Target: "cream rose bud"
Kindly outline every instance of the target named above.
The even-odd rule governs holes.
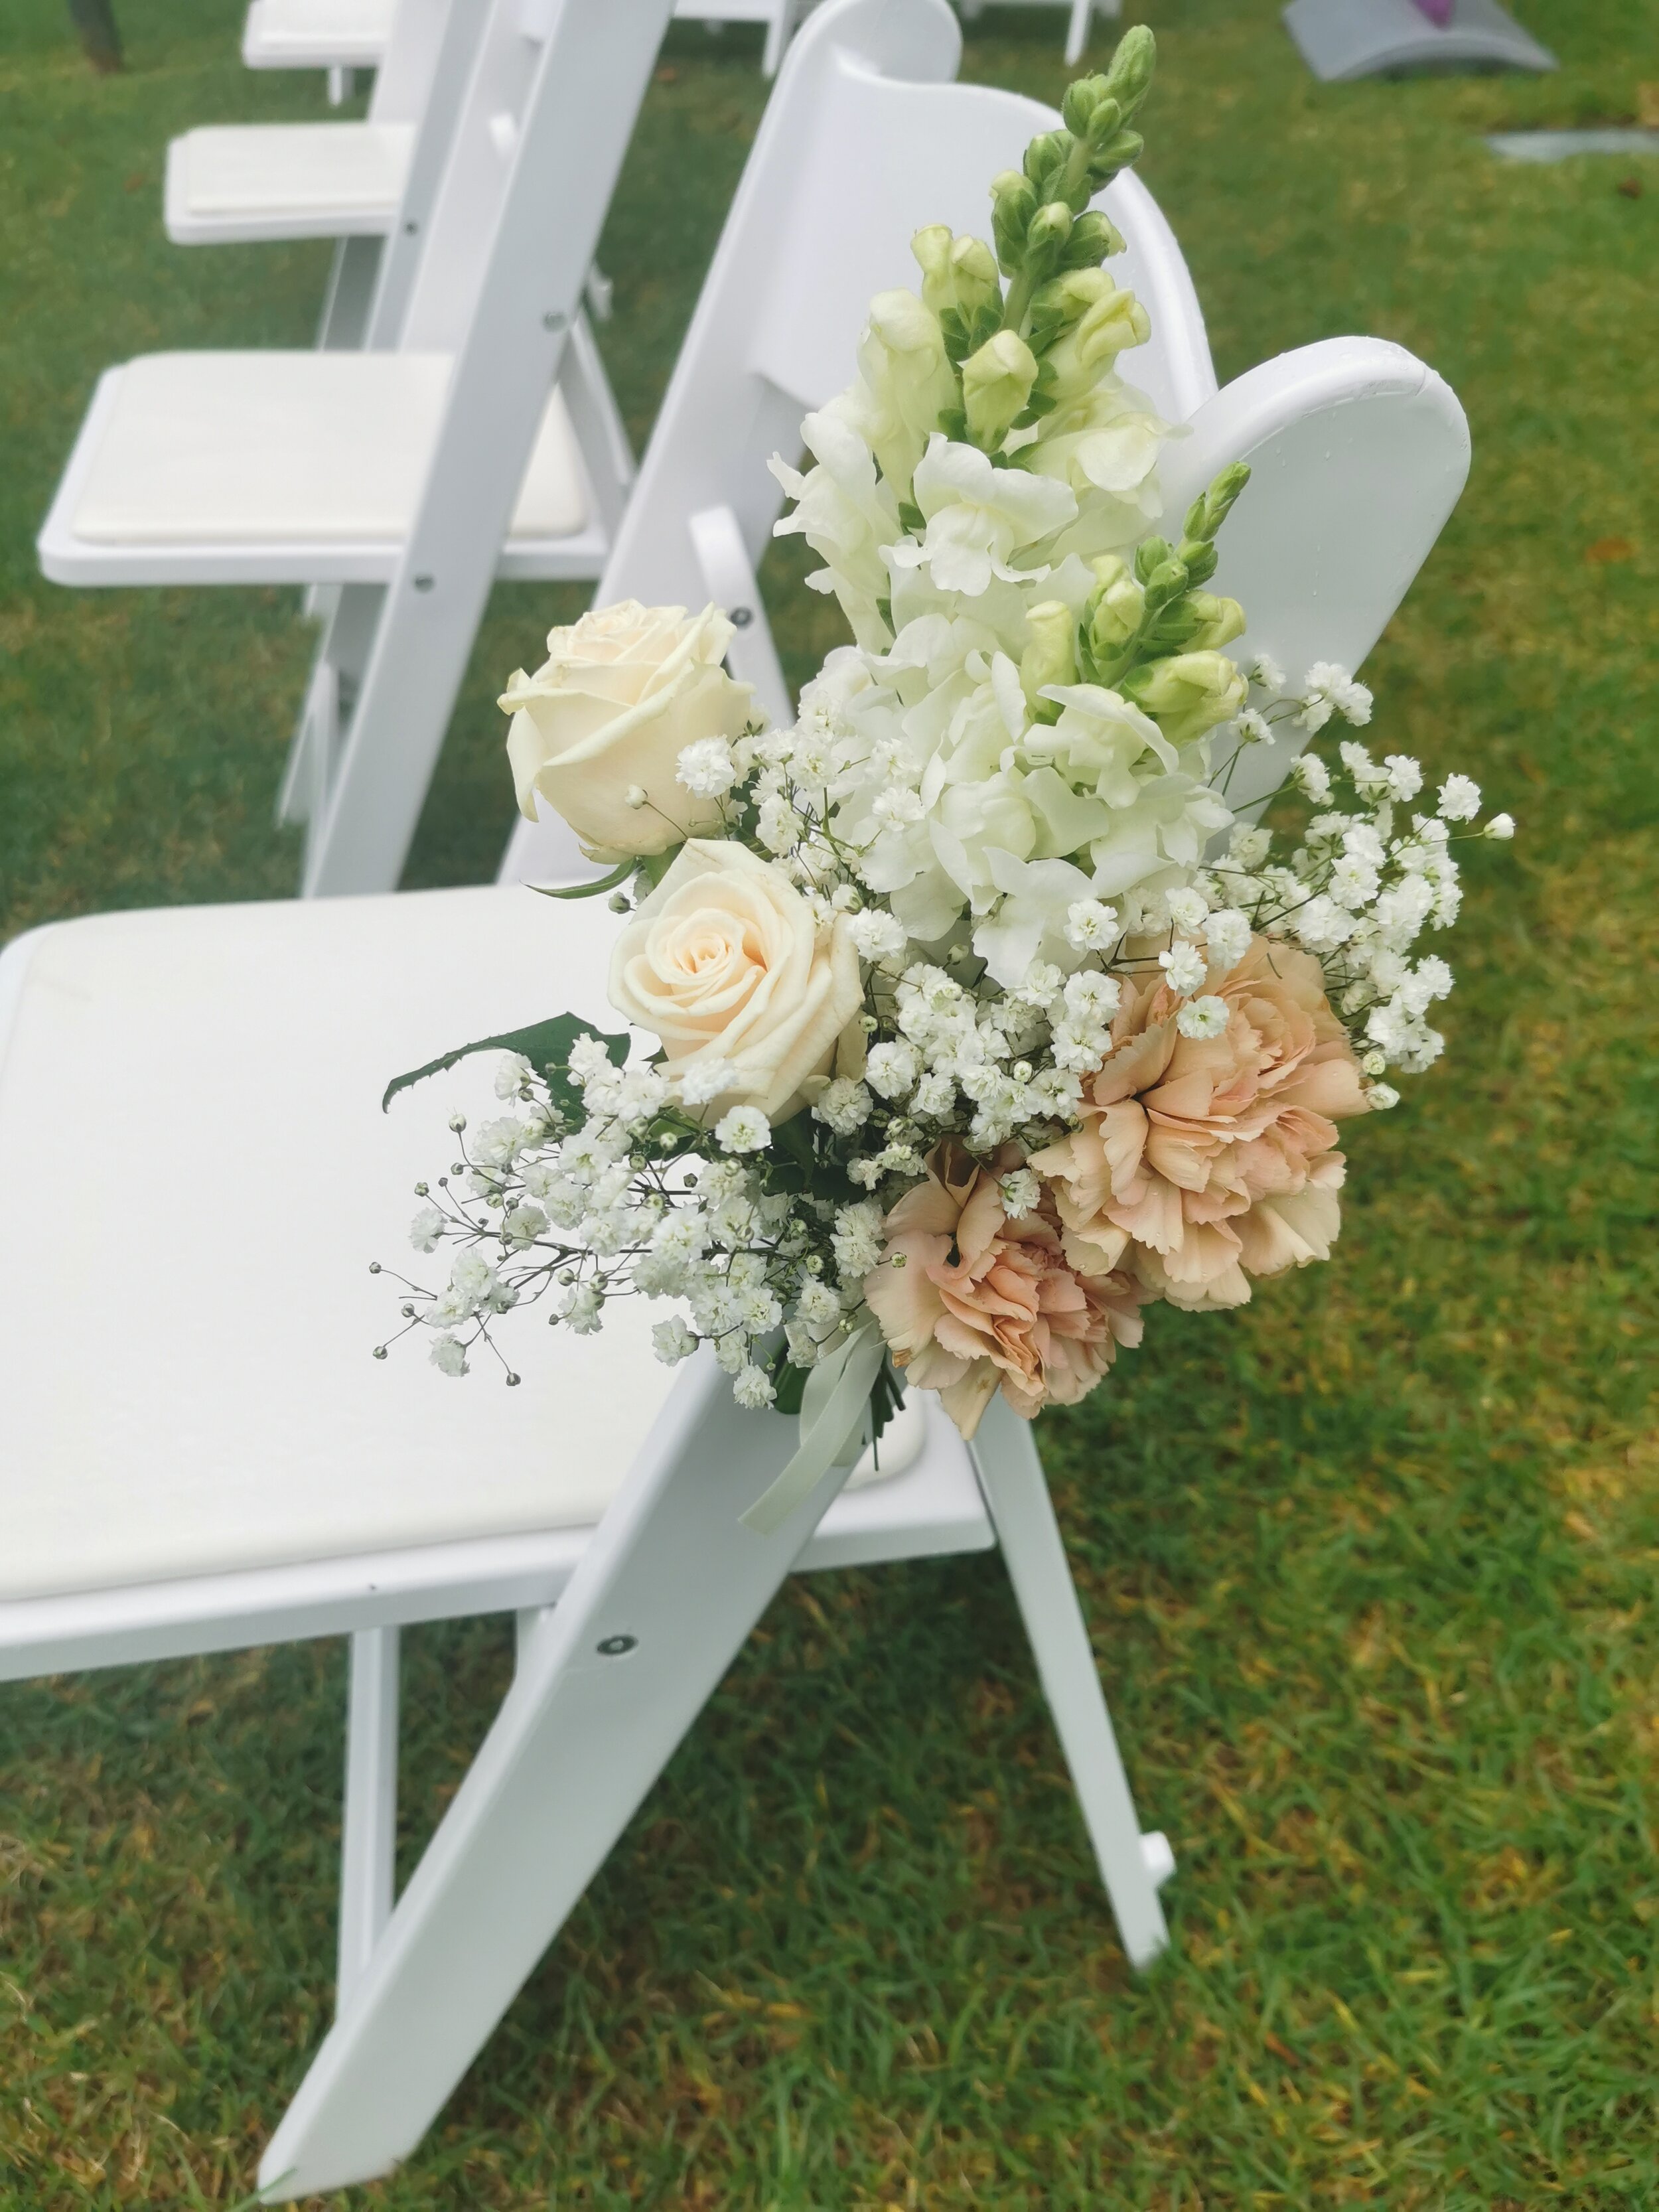
[[[671,1080],[690,1077],[690,1091],[700,1093],[697,1073],[712,1061],[730,1065],[721,1087],[708,1103],[714,1121],[740,1104],[755,1107],[774,1125],[799,1109],[809,1079],[830,1073],[841,1036],[863,1005],[860,962],[845,915],[819,926],[807,901],[777,868],[734,841],[690,840],[623,932],[613,951],[609,985],[611,1002],[626,1018],[660,1038]]]
[[[721,666],[733,627],[712,605],[693,616],[681,607],[649,608],[628,601],[585,614],[576,624],[549,633],[549,659],[532,677],[516,671],[499,703],[513,718],[507,744],[520,810],[533,820],[543,800],[567,820],[592,859],[608,861],[658,854],[721,824],[717,797],[694,795],[677,776],[684,749],[708,738],[735,739],[757,716],[750,685],[733,681]]]

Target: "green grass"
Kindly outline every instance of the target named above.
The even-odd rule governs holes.
[[[1648,2208],[1659,2201],[1655,2105],[1659,1462],[1650,1401],[1655,1292],[1656,643],[1659,173],[1626,198],[1617,162],[1502,167],[1477,142],[1481,129],[1628,116],[1659,69],[1659,18],[1638,0],[1516,1],[1565,62],[1559,76],[1319,88],[1300,72],[1267,0],[1152,0],[1164,58],[1146,172],[1189,251],[1224,378],[1279,349],[1352,329],[1401,339],[1449,376],[1472,417],[1470,490],[1371,666],[1385,742],[1474,772],[1522,822],[1522,842],[1474,866],[1445,1062],[1358,1141],[1339,1255],[1227,1319],[1154,1314],[1145,1350],[1042,1437],[1145,1818],[1175,1839],[1174,1956],[1144,1982],[1124,1969],[995,1556],[817,1579],[787,1589],[407,2171],[352,2202],[386,2207],[1158,2208]],[[218,116],[318,112],[315,81],[249,76],[234,59],[240,0],[126,6],[131,73],[98,82],[76,56],[57,0],[11,0],[0,55],[0,931],[102,906],[286,892],[298,855],[267,824],[308,647],[290,592],[66,593],[38,579],[31,541],[98,368],[147,347],[308,341],[326,256],[313,246],[177,252],[160,235],[158,179],[168,133]],[[330,1644],[15,1686],[0,1692],[0,2206],[7,2212],[233,2203],[328,2018],[343,1666]],[[603,247],[619,300],[605,344],[631,427],[643,438],[763,95],[750,40],[677,34]],[[410,881],[477,880],[494,866],[509,802],[492,693],[571,594],[497,593],[420,835]],[[482,1622],[411,1638],[404,1811],[410,1863],[481,1735],[509,1665],[503,1626]],[[986,18],[969,43],[969,74],[1055,95],[1060,18]],[[767,576],[796,675],[834,635],[778,557]]]

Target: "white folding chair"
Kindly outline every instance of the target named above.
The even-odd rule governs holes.
[[[601,905],[558,908],[516,890],[487,890],[103,916],[37,929],[0,956],[0,1185],[9,1264],[0,1289],[0,1676],[14,1677],[327,1633],[354,1634],[337,1983],[341,2019],[373,2026],[324,2063],[264,2171],[290,2197],[366,2177],[406,2153],[568,1911],[788,1571],[981,1548],[1000,1538],[1129,1956],[1145,1964],[1166,1940],[1156,1885],[1173,1863],[1161,1836],[1142,1840],[1029,1431],[994,1413],[970,1457],[938,1410],[908,1413],[914,1463],[837,1498],[835,1474],[770,1537],[737,1524],[793,1447],[793,1423],[738,1412],[711,1364],[672,1376],[651,1355],[648,1311],[623,1304],[599,1338],[526,1343],[522,1387],[440,1378],[414,1349],[396,1366],[368,1357],[395,1322],[395,1293],[365,1261],[396,1257],[414,1179],[446,1161],[453,1097],[489,1097],[487,1066],[380,1115],[383,1081],[444,1041],[540,1011],[549,994],[601,1024],[612,919]],[[392,1925],[398,1624],[507,1608],[520,1616],[520,1673],[480,1761]],[[386,1975],[428,1972],[441,1948],[442,2001],[392,1991],[407,2033],[387,2039]],[[78,1171],[53,1200],[28,1162],[69,1142]],[[106,1082],[118,1065],[124,1109],[111,1126]],[[132,1200],[139,1188],[168,1192],[158,1212]]]
[[[701,21],[715,29],[732,22],[760,23],[766,27],[762,62],[763,73],[769,78],[775,74],[797,21],[813,0],[675,0],[674,20]]]
[[[1076,64],[1084,54],[1097,16],[1116,18],[1121,12],[1121,0],[996,0],[997,5],[1066,7],[1067,24],[1064,58],[1068,67]],[[959,0],[960,11],[964,20],[972,22],[982,15],[988,0]]]
[[[392,35],[392,19],[397,0],[251,0],[243,33],[242,58],[248,68],[322,70],[327,75],[330,103],[338,106],[350,90],[355,70],[380,68]]]
[[[1140,1834],[1028,1429],[994,1407],[969,1462],[934,1408],[914,1465],[831,1500],[833,1476],[769,1538],[736,1525],[791,1445],[788,1423],[738,1412],[706,1366],[670,1382],[626,1307],[581,1346],[544,1337],[515,1391],[369,1362],[392,1302],[363,1258],[388,1252],[411,1181],[431,1170],[452,1097],[485,1069],[376,1112],[382,1080],[453,1038],[515,1026],[557,1000],[601,1023],[606,915],[500,889],[104,916],[39,928],[0,955],[0,1204],[9,1263],[0,1277],[0,1674],[16,1676],[331,1632],[353,1633],[337,2019],[261,2166],[271,2197],[293,2197],[382,2173],[413,2148],[613,1843],[787,1571],[1002,1545],[1127,1954],[1144,1963],[1164,1941],[1156,1885],[1172,1863],[1162,1838]],[[1316,651],[1360,664],[1436,538],[1468,470],[1467,426],[1444,383],[1396,346],[1346,338],[1266,363],[1200,408],[1170,487],[1176,504],[1231,459],[1249,458],[1256,475],[1224,533],[1223,583],[1248,586],[1251,643],[1296,668]],[[392,1906],[398,1624],[507,1607],[520,1616],[520,1668],[489,1737],[403,1897]],[[852,8],[932,14],[939,0],[851,0]],[[109,1069],[121,1070],[121,1113],[108,1112]]]
[[[983,234],[988,230],[988,179],[1018,161],[1030,137],[1054,125],[1053,111],[1012,92],[954,84],[961,36],[944,9],[895,9],[890,23],[841,6],[815,15],[796,38],[767,107],[598,592],[600,605],[632,597],[648,604],[721,604],[739,628],[728,659],[775,722],[793,715],[754,572],[784,502],[767,459],[799,451],[800,417],[848,383],[871,294],[917,278],[909,239],[931,221]],[[1152,340],[1122,357],[1125,373],[1171,421],[1185,422],[1216,388],[1197,295],[1174,235],[1144,185],[1126,172],[1102,196],[1127,245],[1111,268],[1147,305]],[[520,824],[506,866],[519,876],[568,865],[575,850],[562,823]]]
[[[395,882],[492,577],[591,578],[600,573],[626,497],[633,465],[580,305],[599,227],[666,21],[670,0],[609,9],[573,0],[491,0],[398,327],[376,301],[367,350],[151,356],[105,373],[38,541],[43,569],[69,584],[295,583],[343,586],[321,646],[284,792],[284,811],[313,823],[307,890],[388,888]],[[389,769],[366,797],[373,826],[357,844],[337,833],[327,807],[343,716],[349,708],[354,755]],[[397,240],[379,282],[385,300],[398,281]]]

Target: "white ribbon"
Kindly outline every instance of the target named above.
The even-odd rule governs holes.
[[[740,1519],[743,1525],[763,1535],[773,1533],[813,1488],[831,1464],[852,1464],[863,1446],[862,1416],[885,1355],[885,1342],[872,1315],[847,1340],[809,1370],[799,1412],[799,1447],[780,1475]]]

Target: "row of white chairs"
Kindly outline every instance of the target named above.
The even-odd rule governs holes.
[[[380,67],[395,37],[398,0],[251,0],[243,37],[243,58],[250,68],[320,70],[334,75]],[[796,24],[817,0],[675,0],[675,20],[702,21],[718,30],[732,21],[764,25],[762,69],[767,77],[774,76]],[[1122,0],[1001,0],[1001,5],[1064,7],[1067,14],[1065,60],[1069,67],[1079,61],[1097,17],[1116,18]],[[961,14],[970,21],[981,15],[987,0],[960,0]]]
[[[520,825],[495,888],[93,917],[35,929],[0,956],[0,1673],[21,1676],[330,1633],[352,1636],[336,2018],[260,2167],[272,2202],[384,2173],[415,2148],[789,1571],[1001,1547],[1127,1956],[1143,1965],[1164,1946],[1168,1844],[1141,1832],[1029,1428],[994,1407],[970,1451],[931,1407],[876,1477],[843,1491],[832,1474],[770,1538],[736,1526],[792,1448],[789,1423],[735,1411],[722,1377],[701,1359],[671,1376],[627,1306],[591,1341],[539,1332],[516,1390],[368,1357],[395,1304],[365,1261],[391,1260],[412,1182],[432,1170],[449,1106],[487,1095],[487,1068],[377,1110],[384,1079],[447,1044],[566,1006],[603,1021],[610,916],[526,896],[518,884],[580,872],[556,823]],[[524,459],[570,383],[583,278],[670,2],[556,5],[538,42],[505,164],[486,125],[522,32],[518,0],[491,0],[397,351],[130,363],[92,414],[43,539],[43,558],[131,580],[244,572],[342,584],[331,645],[360,685],[341,760],[317,780],[313,889],[392,882],[477,610],[495,568],[556,536],[507,532],[514,502],[551,496]],[[846,377],[864,301],[907,275],[908,236],[926,220],[982,228],[985,182],[1054,117],[1022,96],[954,83],[960,33],[945,0],[828,0],[793,42],[766,112],[642,466],[602,555],[601,597],[742,604],[780,502],[764,460]],[[1218,392],[1192,280],[1151,196],[1127,175],[1106,194],[1155,336],[1125,367],[1187,434],[1171,447],[1165,497],[1175,514],[1228,461],[1256,472],[1224,534],[1219,582],[1250,609],[1247,650],[1361,663],[1432,544],[1468,470],[1467,426],[1447,386],[1400,347],[1333,340],[1271,361]],[[480,1753],[401,1898],[393,1900],[398,1636],[401,1624],[493,1609],[519,1615],[519,1674]],[[262,480],[265,536],[211,534],[218,484],[201,459],[203,404],[222,407],[216,452],[237,476],[256,387],[285,465]],[[146,445],[194,468],[191,538],[147,537],[162,472],[121,523],[114,491]],[[413,495],[397,494],[382,416],[396,398],[424,456]],[[349,505],[297,427],[323,423],[357,506],[355,538],[316,528]],[[301,456],[315,509],[278,506]],[[492,210],[483,233],[459,225],[462,184]],[[325,400],[315,368],[350,373]],[[580,483],[580,431],[562,450]]]

